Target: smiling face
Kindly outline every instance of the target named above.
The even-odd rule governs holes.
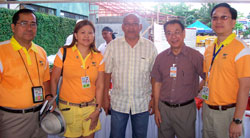
[[[224,7],[219,7],[217,8],[216,8],[212,14],[212,28],[216,33],[219,36],[227,36],[231,34],[236,22],[236,20],[234,20],[233,21],[232,16],[228,8]]]
[[[37,30],[36,19],[35,15],[31,13],[20,13],[19,15],[19,19],[18,19],[16,24],[11,24],[12,31],[14,35],[14,37],[22,46],[22,43],[29,43],[35,38]]]
[[[89,25],[85,25],[81,27],[78,31],[79,32],[74,33],[75,37],[77,41],[77,45],[83,46],[90,47],[90,46],[94,41],[94,32],[93,28]]]
[[[175,24],[168,24],[165,28],[165,36],[172,49],[179,49],[184,45],[185,31],[186,30],[182,30],[181,26],[177,23],[173,23]]]

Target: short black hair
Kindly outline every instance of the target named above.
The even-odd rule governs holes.
[[[185,28],[183,24],[182,24],[180,20],[175,19],[173,20],[168,21],[164,24],[163,28],[165,33],[166,33],[166,30],[165,30],[168,25],[171,24],[179,24],[181,26],[182,32]]]
[[[103,28],[102,31],[103,33],[103,31],[107,31],[113,33],[113,30],[109,27],[107,26]]]
[[[37,23],[37,18],[34,12],[32,10],[28,9],[22,9],[18,10],[13,16],[12,19],[12,22],[15,26],[16,24],[19,19],[19,15],[23,13],[29,13],[34,14],[35,18],[36,17],[36,21]]]
[[[223,7],[228,8],[231,14],[233,20],[236,20],[237,16],[237,10],[231,7],[229,4],[225,3],[219,3],[221,4],[217,4],[212,10],[210,14],[211,18],[212,16],[212,15],[215,10],[216,9],[220,7]]]

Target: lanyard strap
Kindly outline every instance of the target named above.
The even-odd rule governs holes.
[[[20,53],[20,51],[18,51],[19,54],[25,67],[27,73],[31,82],[33,87],[34,87],[34,84],[32,80],[29,72],[27,68],[23,58]],[[39,83],[41,87],[40,74],[38,65],[37,58],[36,54],[35,52],[36,63],[38,72],[39,82]]]
[[[214,46],[213,56],[209,70],[209,72],[210,72],[215,59],[218,54],[224,46],[223,44],[218,50],[219,51],[215,52],[216,50],[216,46]]]
[[[91,56],[91,61],[93,57],[91,50],[90,53],[84,58],[83,59],[81,52],[77,49],[78,54],[82,64],[81,68],[82,67],[84,71],[84,75],[86,76],[86,70],[89,69],[89,66],[86,67],[86,62],[89,56]]]
[[[210,67],[209,68],[207,80],[205,82],[206,87],[208,83],[208,77],[209,79],[211,69],[215,59],[218,54],[224,46],[223,44],[220,48],[219,48],[217,52],[215,52],[216,50],[216,44],[214,47],[212,60],[211,63]]]

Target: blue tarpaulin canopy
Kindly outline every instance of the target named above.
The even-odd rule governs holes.
[[[209,27],[197,20],[198,21],[196,21],[192,24],[187,27],[188,28],[196,28],[198,34],[199,33],[213,33],[213,30]]]

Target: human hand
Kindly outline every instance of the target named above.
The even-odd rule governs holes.
[[[154,106],[154,100],[152,98],[149,103],[148,110],[150,114],[151,115],[155,113],[154,108],[153,104]]]
[[[57,106],[56,103],[56,99],[51,105],[51,107],[49,107],[50,112],[53,112]],[[53,97],[54,98],[52,94],[49,95],[45,97],[45,102],[47,99],[49,103],[52,99],[53,101]]]
[[[155,122],[159,129],[160,125],[160,124],[162,121],[161,117],[160,112],[157,108],[155,111]]]
[[[242,124],[236,124],[235,122],[231,122],[229,130],[229,134],[230,138],[237,138],[241,136],[242,134]]]
[[[91,113],[89,117],[86,119],[85,118],[86,121],[90,120],[91,121],[90,126],[90,130],[96,129],[95,128],[97,125],[99,117],[100,112],[98,111],[100,110],[95,110],[95,111]]]
[[[108,111],[109,111],[111,107],[110,104],[110,95],[109,97],[104,99],[103,104],[103,108],[106,114],[107,115],[108,115]]]

